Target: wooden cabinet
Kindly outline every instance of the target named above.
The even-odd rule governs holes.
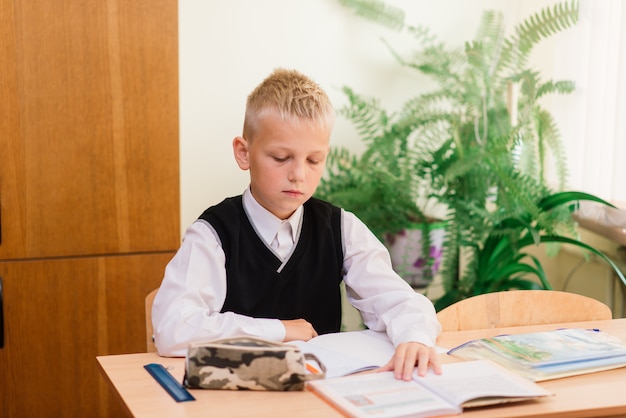
[[[164,266],[172,254],[156,254],[98,257],[63,258],[56,259],[8,262],[0,262],[0,275],[3,281],[5,344],[0,353],[0,369],[2,373],[2,417],[120,417],[123,411],[96,367],[95,355],[138,352],[145,351],[145,328],[143,300],[148,292],[159,285]]]
[[[48,417],[118,416],[125,410],[109,394],[109,389],[97,370],[96,355],[145,351],[143,299],[163,278],[163,269],[179,245],[178,60],[177,0],[53,0],[3,0],[0,9],[0,94],[0,273],[2,292],[4,344],[0,351],[0,417]]]

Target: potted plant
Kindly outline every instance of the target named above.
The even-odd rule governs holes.
[[[458,48],[451,48],[440,42],[425,28],[406,26],[402,10],[375,0],[339,0],[359,15],[392,28],[404,30],[414,38],[420,48],[407,59],[387,45],[400,64],[432,77],[438,86],[436,90],[408,99],[400,111],[389,117],[373,100],[362,98],[347,89],[348,97],[357,111],[347,115],[360,121],[361,131],[386,141],[380,148],[392,146],[402,151],[406,183],[413,181],[417,188],[408,187],[414,200],[422,192],[447,208],[443,264],[441,271],[445,293],[435,304],[438,310],[458,300],[478,293],[515,288],[551,288],[538,260],[522,251],[528,246],[543,243],[567,243],[594,250],[576,239],[576,227],[568,208],[579,198],[608,203],[594,196],[575,192],[555,193],[548,185],[544,168],[550,155],[554,160],[559,181],[558,190],[562,189],[566,178],[565,159],[557,126],[549,112],[541,106],[540,99],[547,94],[572,92],[575,86],[569,81],[542,81],[539,73],[528,66],[528,58],[534,46],[543,39],[574,25],[578,16],[578,2],[562,3],[540,11],[517,25],[512,35],[506,37],[502,13],[495,11],[484,12],[475,38]]]

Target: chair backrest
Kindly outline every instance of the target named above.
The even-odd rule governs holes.
[[[157,288],[148,293],[145,299],[145,306],[146,328],[146,344],[147,352],[156,352],[157,350],[154,341],[152,319],[151,317],[152,305],[155,297],[158,290]]]
[[[437,317],[442,326],[442,331],[450,331],[547,324],[552,323],[612,319],[612,314],[609,307],[596,299],[572,293],[548,290],[511,290],[478,295],[462,300],[443,309],[437,313]]]

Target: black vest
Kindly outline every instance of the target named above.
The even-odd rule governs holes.
[[[231,312],[261,318],[294,319],[303,318],[310,322],[319,334],[339,331],[341,323],[341,305],[340,284],[342,280],[343,256],[341,233],[341,209],[312,197],[305,203],[300,238],[287,263],[281,271],[277,272],[282,262],[255,232],[244,210],[241,196],[226,199],[219,204],[206,210],[200,217],[212,225],[219,236],[226,259],[227,294],[221,312]]]

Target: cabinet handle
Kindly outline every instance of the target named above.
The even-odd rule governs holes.
[[[4,348],[4,323],[3,304],[3,294],[2,277],[0,277],[0,348]]]

